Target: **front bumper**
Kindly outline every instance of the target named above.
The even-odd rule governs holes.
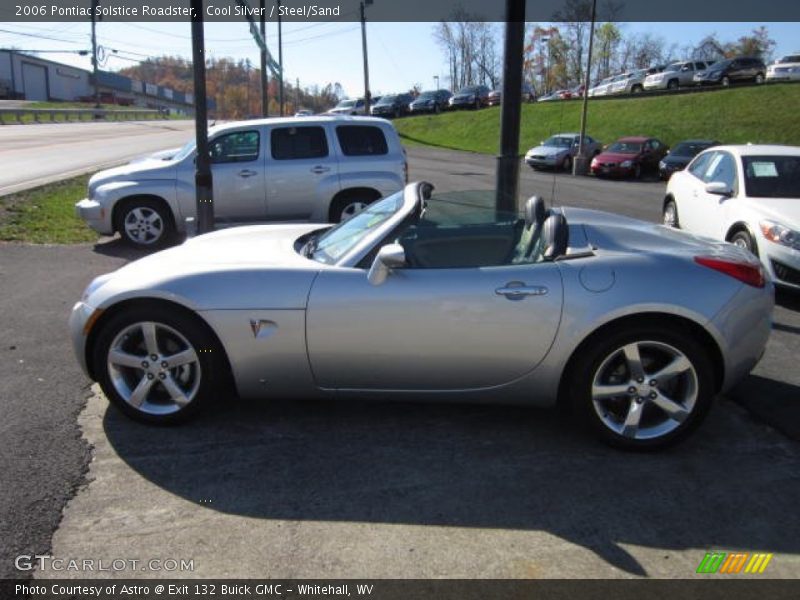
[[[474,99],[457,99],[459,100],[454,100],[450,102],[450,106],[454,108],[460,108],[476,106],[475,105],[477,101]]]
[[[101,234],[109,235],[113,233],[110,216],[104,206],[94,200],[86,198],[75,204],[75,212],[77,217],[83,220],[95,231]]]
[[[796,81],[800,80],[800,69],[793,72],[781,72],[767,73],[765,80],[769,82],[792,81]]]
[[[563,159],[563,157],[551,156],[542,157],[540,156],[525,156],[525,162],[530,166],[536,168],[555,168]]]
[[[87,336],[84,332],[86,325],[95,312],[94,308],[83,302],[79,301],[74,305],[69,318],[68,324],[73,350],[80,366],[84,373],[91,378],[86,360],[86,346]]]
[[[795,249],[784,246],[762,239],[760,244],[761,248],[762,262],[776,285],[800,291],[800,250]]]
[[[633,175],[635,171],[635,165],[628,167],[623,167],[619,165],[612,166],[604,165],[592,165],[590,168],[593,175],[597,176],[614,177],[623,177]]]

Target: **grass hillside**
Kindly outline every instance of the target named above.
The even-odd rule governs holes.
[[[762,86],[737,88],[699,93],[625,99],[588,101],[587,134],[607,143],[625,135],[647,135],[657,137],[671,146],[684,139],[697,138],[717,139],[725,143],[779,143],[800,145],[800,84],[772,84]],[[450,112],[439,115],[413,117],[397,120],[396,126],[404,143],[427,145],[492,154],[498,153],[499,139],[500,107],[494,107],[477,111]],[[577,101],[557,101],[523,105],[520,147],[521,154],[553,133],[580,131],[581,103]]]

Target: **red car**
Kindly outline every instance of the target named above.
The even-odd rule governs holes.
[[[644,171],[657,171],[659,162],[667,153],[668,147],[656,138],[639,136],[621,138],[607,147],[591,161],[591,172],[598,177],[606,176],[611,177],[633,177],[638,179]]]

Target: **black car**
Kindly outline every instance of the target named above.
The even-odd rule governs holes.
[[[395,94],[383,95],[380,100],[373,104],[370,111],[373,116],[378,116],[392,118],[396,118],[407,114],[409,110],[409,105],[414,98],[406,92],[401,94]]]
[[[411,113],[433,112],[438,113],[447,108],[449,99],[453,95],[447,90],[442,89],[434,91],[423,91],[417,98],[410,102],[409,109]]]
[[[450,107],[455,108],[471,108],[478,109],[489,105],[489,97],[490,89],[486,86],[480,85],[466,87],[460,90],[450,98],[449,103]]]
[[[710,147],[720,145],[722,142],[710,140],[688,140],[677,143],[659,163],[659,173],[662,180],[668,180],[674,172],[684,169],[698,153]]]
[[[720,85],[727,86],[733,83],[742,82],[748,82],[763,83],[765,79],[766,67],[762,59],[750,57],[738,57],[715,62],[705,69],[694,75],[693,82],[700,85]]]

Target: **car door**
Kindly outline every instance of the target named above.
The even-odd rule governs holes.
[[[700,176],[696,177],[691,196],[687,200],[692,207],[690,229],[694,233],[720,239],[722,226],[724,219],[724,206],[731,198],[706,192],[705,187],[708,183],[717,182],[725,183],[732,190],[736,189],[736,172],[735,160],[729,153],[721,151],[708,152],[708,160],[697,170]],[[683,210],[679,215],[683,221]]]
[[[434,218],[435,209],[430,202],[420,224],[408,228],[397,240],[404,246],[407,267],[395,269],[379,286],[369,283],[366,268],[341,268],[322,270],[312,285],[307,307],[307,339],[309,358],[317,385],[323,388],[360,390],[437,391],[489,388],[507,383],[529,373],[548,353],[560,324],[563,296],[561,276],[556,263],[542,262],[510,264],[522,232],[516,217],[506,223],[482,222]]]
[[[328,128],[321,123],[304,125],[273,125],[268,129],[269,140],[266,163],[267,167],[266,187],[267,213],[271,220],[306,220],[310,218],[321,202],[328,202],[338,190],[338,165],[330,142]]]
[[[700,200],[701,194],[705,194],[705,175],[716,152],[710,151],[698,155],[688,166],[685,171],[672,179],[670,184],[675,186],[673,192],[677,205],[681,227],[693,233],[698,233],[703,226],[703,221],[706,217],[704,203]]]
[[[209,140],[209,146],[212,175],[215,218],[221,221],[241,222],[265,220],[266,216],[265,185],[265,169],[261,130],[257,128],[222,133]]]

